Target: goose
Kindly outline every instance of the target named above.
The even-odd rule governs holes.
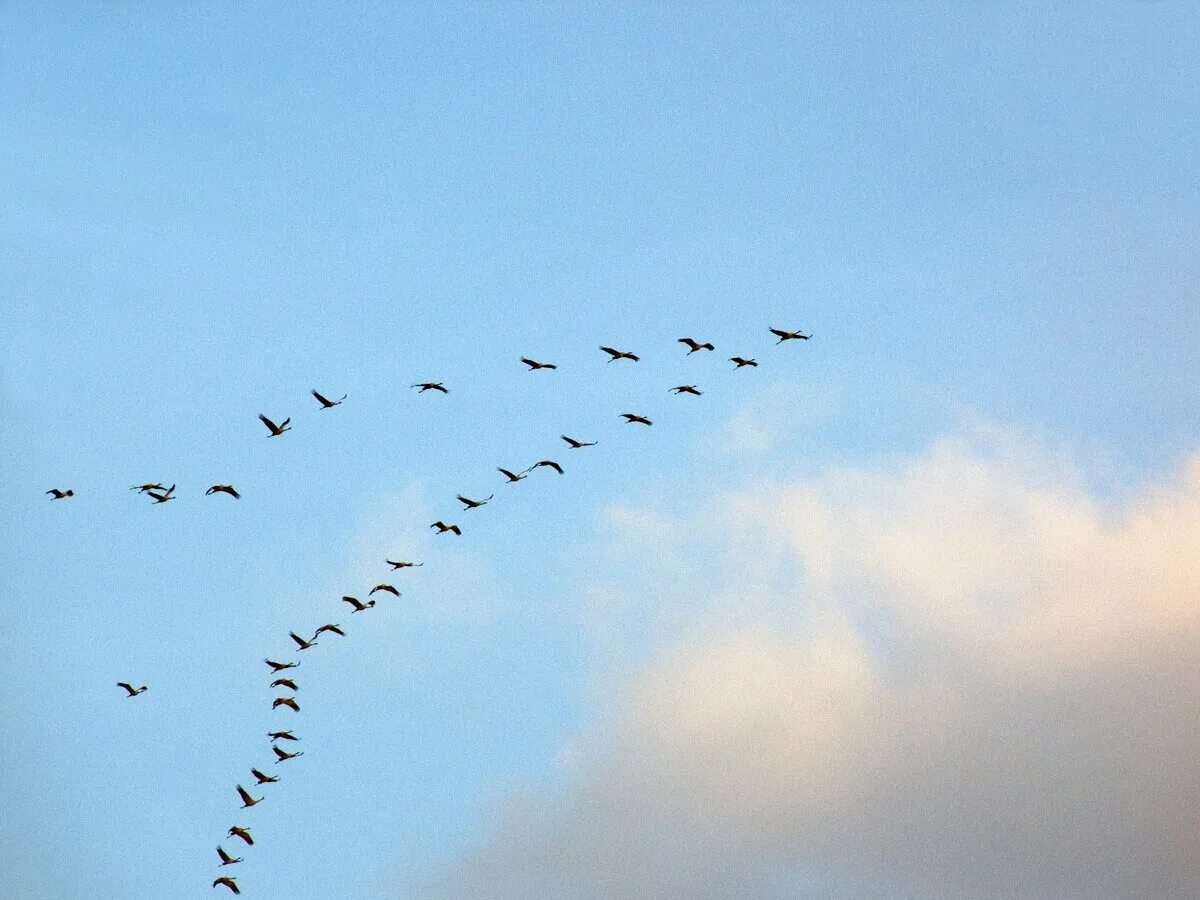
[[[253,839],[249,832],[249,829],[237,825],[233,825],[226,834],[231,837],[235,836],[240,838],[248,845],[254,845]]]
[[[294,697],[286,696],[275,698],[272,704],[272,709],[276,708],[282,705],[290,708],[295,712],[299,712],[300,708]]]
[[[357,613],[365,610],[374,606],[377,601],[371,600],[365,604],[361,602],[356,598],[351,596],[342,596],[342,601],[349,603],[353,607],[352,612]]]
[[[225,484],[215,484],[208,489],[205,494],[207,496],[218,492],[227,494],[231,496],[235,499],[240,499],[240,494],[233,486]]]
[[[639,361],[640,357],[630,352],[622,351],[610,347],[602,346],[599,348],[611,357],[607,362],[611,362],[620,359],[627,359],[633,361]]]
[[[400,593],[392,584],[382,583],[373,587],[369,593],[369,596],[378,591],[388,592],[394,596],[399,597]]]
[[[535,469],[541,467],[551,468],[561,475],[565,473],[560,464],[552,460],[543,460],[536,463],[527,470],[527,472],[531,472]]]
[[[284,663],[278,662],[268,659],[264,659],[265,663],[272,668],[273,672],[277,673],[280,671],[297,667],[300,662],[292,662]]]
[[[439,520],[431,524],[430,528],[436,528],[439,534],[443,534],[447,532],[452,532],[457,536],[461,536],[462,532],[459,526],[455,524],[448,525],[440,520]]]
[[[482,500],[473,500],[460,494],[455,497],[464,504],[464,510],[475,509],[487,504],[491,500],[494,495],[490,495],[486,498]]]
[[[300,651],[307,649],[316,644],[315,641],[306,640],[298,635],[293,631],[289,631],[289,635],[296,643]]]
[[[393,561],[389,559],[384,561],[391,566],[393,571],[411,567],[418,567],[423,566],[423,563],[415,563],[407,561]]]
[[[148,483],[131,487],[130,490],[135,490],[140,493],[144,493],[151,490],[156,490],[160,491],[165,490],[165,486],[159,483]]]
[[[736,368],[747,367],[745,366],[753,367],[757,367],[757,362],[753,359],[748,359],[736,356],[729,359],[735,363]]]
[[[410,387],[419,388],[418,394],[426,391],[433,390],[442,392],[444,394],[448,394],[448,389],[444,387],[443,383],[439,382],[428,382],[424,383],[417,383],[410,386]]]
[[[509,483],[515,483],[527,476],[527,471],[523,471],[520,473],[515,473],[499,466],[496,470],[505,475]]]
[[[163,492],[147,491],[146,495],[152,498],[155,503],[165,503],[173,499],[175,499],[173,495],[176,485],[173,484]]]
[[[780,338],[778,339],[777,344],[790,340],[800,339],[801,340],[810,340],[811,334],[806,335],[798,331],[787,331],[774,328],[769,328],[770,332]]]
[[[291,678],[281,678],[274,680],[269,687],[283,687],[294,691],[298,691],[298,686]]]
[[[520,361],[528,366],[530,371],[535,371],[541,369],[553,370],[558,368],[555,364],[539,362],[529,358],[521,357]]]
[[[258,417],[268,429],[270,432],[270,436],[278,436],[291,429],[289,424],[290,418],[285,418],[281,424],[277,425],[271,420],[264,415],[260,413]]]
[[[576,440],[565,435],[560,435],[560,438],[568,444],[571,449],[577,449],[585,447],[595,446],[598,442],[594,441],[588,442]]]
[[[276,765],[280,762],[296,758],[297,757],[303,755],[303,751],[289,753],[283,750],[279,746],[272,745],[272,749],[277,757]]]
[[[275,783],[280,780],[277,776],[273,776],[263,773],[255,768],[251,768],[250,772],[256,779],[258,784]]]
[[[135,688],[130,683],[124,682],[119,682],[116,684],[127,692],[128,697],[134,697],[146,691],[149,688],[145,685]]]
[[[226,876],[222,876],[214,880],[212,884],[213,888],[219,885],[227,886],[234,894],[239,894],[241,893],[234,878]]]
[[[224,866],[234,864],[244,860],[240,857],[236,857],[230,856],[219,844],[216,849],[221,861],[220,866]]]
[[[712,351],[716,348],[710,343],[706,342],[700,343],[689,337],[677,339],[677,342],[684,344],[689,347],[688,355],[702,349]]]
[[[627,423],[636,423],[651,426],[653,423],[648,419],[642,416],[630,413],[620,415],[625,419]]]
[[[331,632],[344,637],[345,633],[340,628],[337,624],[328,623],[319,627],[314,634],[314,638],[318,636],[322,633]]]
[[[339,405],[345,400],[347,395],[344,394],[343,397],[336,400],[330,400],[314,389],[310,392],[312,396],[317,399],[320,404],[322,409],[328,409]]]
[[[680,385],[668,390],[678,395],[685,393],[697,396],[701,396],[702,392],[697,389],[695,385]]]
[[[261,802],[263,798],[254,798],[239,784],[237,787],[237,791],[243,802],[242,808],[249,808]]]
[[[54,488],[44,492],[47,494],[52,496],[52,500],[59,500],[74,496],[74,492],[73,489],[63,489]]]
[[[290,730],[282,730],[268,733],[268,737],[272,740],[281,740],[300,741]]]

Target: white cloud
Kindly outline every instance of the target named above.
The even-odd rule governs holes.
[[[924,455],[790,485],[760,486],[726,498],[691,521],[671,523],[665,557],[691,552],[693,578],[636,573],[654,559],[631,560],[616,574],[639,603],[614,601],[611,587],[583,613],[607,650],[636,631],[645,654],[621,680],[603,676],[593,723],[564,752],[570,787],[551,796],[532,793],[493,813],[492,837],[426,888],[427,897],[568,898],[870,896],[1194,897],[1200,877],[1195,844],[1200,831],[1200,455],[1187,461],[1178,475],[1111,510],[1089,493],[1070,463],[1011,435],[985,431],[939,441]],[[615,528],[663,524],[656,513],[626,511],[611,518]]]

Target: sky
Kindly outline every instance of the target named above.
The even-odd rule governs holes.
[[[73,6],[13,3],[0,8],[0,638],[0,896],[150,900],[211,896],[211,879],[233,873],[247,897],[399,898],[1189,897],[1199,889],[1200,692],[1200,263],[1200,11],[1175,3],[989,6],[948,4],[255,4]],[[297,659],[299,713],[272,708],[266,658]],[[339,600],[383,581],[403,592],[358,615]],[[280,774],[258,807],[237,808],[253,765]],[[305,756],[273,766],[267,731],[293,728]],[[345,629],[297,655],[287,635],[329,622]],[[128,488],[150,480],[178,484],[175,501],[155,506]],[[508,486],[497,472],[546,458],[564,465]],[[606,364],[601,343],[638,352],[642,361]],[[813,340],[776,345],[768,327],[805,330]],[[480,510],[459,511],[457,493],[495,498]],[[683,335],[714,342],[717,352],[685,354]],[[218,874],[216,844],[246,858]],[[557,371],[524,372],[521,355],[558,363]],[[251,827],[254,847],[224,836],[233,823]],[[460,523],[462,537],[433,535],[433,519]],[[233,483],[243,498],[203,495],[212,483]],[[271,439],[257,414],[293,424]],[[320,411],[310,389],[347,401]],[[622,423],[624,411],[650,416],[652,428]],[[425,565],[389,574],[386,557]],[[115,682],[150,686],[129,700]],[[446,396],[408,387],[442,380]],[[562,433],[599,443],[568,450]]]

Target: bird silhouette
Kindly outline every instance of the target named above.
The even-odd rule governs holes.
[[[149,491],[145,492],[147,496],[151,497],[155,503],[165,503],[173,499],[175,499],[173,495],[177,485],[173,484],[163,492]]]
[[[339,405],[345,400],[347,395],[344,394],[343,397],[336,400],[330,400],[314,389],[310,391],[313,397],[317,399],[320,404],[322,409],[328,409]]]
[[[299,751],[294,753],[289,753],[283,750],[279,746],[272,745],[272,749],[277,757],[276,764],[280,762],[290,760],[303,755],[303,751]]]
[[[716,348],[709,342],[701,343],[689,337],[677,339],[677,342],[684,344],[689,347],[688,355],[702,349],[708,351],[712,351]]]
[[[313,638],[323,633],[330,632],[344,637],[345,633],[340,628],[337,624],[327,623],[317,628]]]
[[[475,509],[487,504],[491,500],[494,495],[490,495],[486,498],[482,500],[473,500],[460,494],[455,497],[464,504],[464,510]]]
[[[124,682],[119,682],[116,684],[127,692],[128,697],[134,697],[146,691],[149,688],[145,685],[135,688],[130,683]]]
[[[296,643],[300,651],[304,650],[316,645],[315,641],[306,640],[293,631],[289,631],[289,635]]]
[[[380,591],[386,592],[391,594],[394,596],[399,597],[400,593],[392,584],[382,583],[373,587],[369,593],[369,596],[374,594],[375,592]]]
[[[419,388],[418,394],[426,391],[433,390],[442,392],[444,394],[448,394],[448,389],[444,387],[443,383],[439,382],[428,382],[424,383],[417,383],[410,386],[410,387]]]
[[[455,524],[449,525],[439,520],[433,523],[429,527],[437,529],[438,533],[441,534],[448,532],[452,532],[457,536],[461,536],[462,532],[459,526]]]
[[[237,791],[243,802],[242,808],[249,808],[261,802],[263,798],[254,798],[239,784],[237,787]]]
[[[539,362],[529,358],[521,357],[520,361],[528,366],[530,371],[535,371],[541,369],[553,370],[558,368],[555,364]]]
[[[229,855],[219,844],[216,849],[221,861],[220,866],[224,866],[234,864],[244,860],[240,857],[234,857]]]
[[[272,704],[273,709],[282,705],[290,708],[295,712],[299,712],[300,708],[295,698],[288,696],[275,698]]]
[[[298,661],[285,663],[278,662],[268,659],[264,659],[265,663],[272,668],[273,672],[277,672],[288,669],[298,667],[299,663]]]
[[[272,740],[281,740],[300,741],[290,730],[283,730],[268,733],[268,737]]]
[[[298,691],[298,686],[291,678],[278,678],[271,683],[270,687],[283,687],[294,691]]]
[[[627,359],[633,361],[639,361],[640,357],[630,352],[622,351],[610,347],[602,346],[599,348],[611,358],[607,361],[610,362],[620,359]]]
[[[560,464],[552,460],[542,460],[529,467],[528,472],[532,472],[533,470],[542,467],[554,469],[559,475],[564,474],[564,471]]]
[[[677,394],[683,394],[685,393],[697,396],[701,396],[702,392],[697,389],[695,385],[678,385],[668,391]]]
[[[151,490],[156,490],[160,491],[165,490],[165,486],[159,483],[148,483],[131,487],[130,490],[135,490],[140,493],[144,493]]]
[[[778,337],[777,345],[789,340],[810,340],[811,334],[806,335],[798,331],[787,331],[770,327],[769,331]]]
[[[233,825],[226,834],[231,837],[235,836],[240,838],[248,845],[253,845],[254,841],[248,829],[238,825]]]
[[[62,489],[53,488],[45,492],[47,494],[52,496],[52,500],[59,500],[74,496],[74,491],[71,489],[62,490]]]
[[[356,598],[351,596],[342,596],[341,600],[348,603],[353,607],[352,612],[357,613],[372,607],[375,606],[376,601],[370,600],[365,604],[361,602]]]
[[[228,887],[235,895],[241,893],[234,878],[227,876],[221,876],[212,882],[212,888],[221,885]]]
[[[423,566],[423,563],[415,563],[407,561],[393,561],[389,559],[384,561],[392,567],[392,571],[394,571],[406,568]]]
[[[620,416],[625,419],[627,423],[636,423],[651,426],[653,423],[648,419],[640,415],[629,413],[625,413]]]
[[[256,768],[252,768],[250,772],[256,779],[256,784],[277,783],[280,779],[276,776],[272,776],[262,772]]]
[[[753,367],[757,367],[757,362],[753,359],[748,359],[736,356],[729,359],[735,363],[736,368],[747,367],[745,366]]]
[[[268,429],[270,432],[270,436],[278,436],[291,429],[289,424],[290,418],[285,418],[281,424],[277,425],[271,420],[264,415],[260,413],[258,417]]]
[[[560,435],[560,438],[568,444],[571,449],[577,449],[590,446],[594,446],[599,442],[593,441],[589,442],[581,441],[572,438],[565,435]]]
[[[225,484],[214,484],[206,492],[206,496],[216,493],[225,493],[231,496],[235,499],[240,499],[240,494],[233,486]]]
[[[519,473],[515,473],[502,467],[498,467],[497,470],[505,476],[509,483],[515,483],[526,477],[528,471],[523,471]]]

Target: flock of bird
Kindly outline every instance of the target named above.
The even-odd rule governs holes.
[[[300,687],[293,676],[281,674],[298,667],[300,661],[280,661],[264,658],[273,678],[269,688],[276,693],[271,702],[271,709],[288,708],[293,714],[301,712],[297,696]],[[304,756],[303,751],[287,751],[282,745],[301,741],[290,729],[273,728],[267,734],[276,765]],[[350,595],[341,596],[353,615],[376,607],[375,593],[384,593],[399,599],[401,592],[391,583],[380,583],[371,588],[365,601]],[[340,625],[330,622],[318,626],[309,638],[294,631],[287,632],[298,653],[314,648],[322,635],[331,634],[346,637]],[[521,470],[497,467],[509,485],[522,481],[537,470],[546,469],[563,476],[564,468],[554,459],[542,459]],[[151,482],[130,488],[159,505],[177,498],[176,486]],[[260,413],[259,419],[273,438],[291,431],[290,416],[277,423]],[[631,352],[601,345],[609,363],[618,361],[639,362],[641,357]],[[459,493],[456,498],[462,505],[461,513],[476,510],[492,501],[494,493],[478,500]],[[226,838],[238,838],[248,847],[255,843],[249,827],[234,823],[227,831]],[[683,337],[676,341],[688,348],[687,356],[700,351],[714,352],[714,344]],[[812,334],[769,328],[779,344],[793,340],[809,340]],[[243,809],[249,809],[264,801],[265,797],[255,797],[240,783],[235,786]],[[231,855],[219,842],[216,849],[220,869],[242,862],[244,857]],[[461,526],[438,519],[429,526],[439,534],[463,535]],[[279,777],[251,766],[255,788],[279,782]],[[205,491],[205,495],[224,494],[234,499],[242,496],[231,484],[214,484]],[[235,876],[219,875],[212,883],[212,887],[225,886],[234,894],[242,893]],[[450,390],[441,382],[419,382],[410,386],[420,393],[431,391],[448,394]],[[528,371],[555,370],[557,365],[522,356],[519,361],[528,367]],[[564,434],[559,436],[571,451],[595,446],[598,441],[584,441]],[[333,401],[313,389],[312,394],[322,410],[334,408],[346,400],[347,394]],[[641,414],[628,412],[619,415],[629,424],[652,426],[653,421]],[[668,390],[675,395],[703,396],[694,384],[680,384]],[[135,686],[129,682],[117,682],[130,699],[148,691],[148,685]],[[52,488],[46,492],[54,501],[75,497],[73,489]],[[387,560],[392,572],[422,566],[422,562]],[[736,369],[759,366],[755,359],[736,356],[730,358]]]

